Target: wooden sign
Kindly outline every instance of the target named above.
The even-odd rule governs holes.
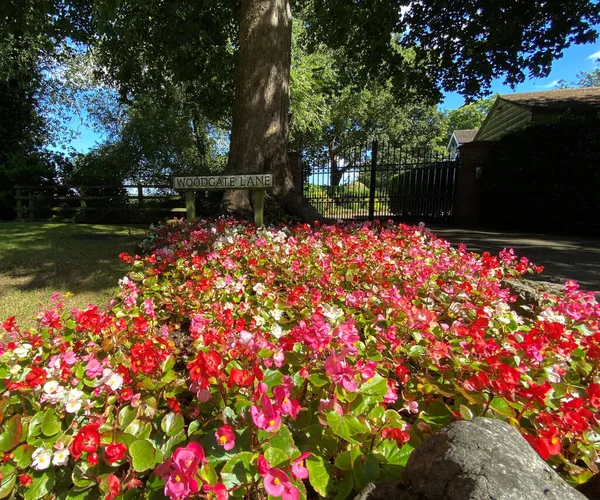
[[[174,177],[174,188],[180,190],[230,190],[235,189],[242,190],[269,189],[273,186],[272,174],[249,174],[245,175],[200,176],[188,177]]]
[[[195,191],[214,190],[254,190],[254,198],[255,222],[256,226],[263,226],[264,196],[265,190],[273,187],[273,181],[272,174],[259,173],[257,174],[206,176],[174,177],[174,188],[178,190],[182,190],[186,191],[186,218],[190,220],[194,219],[196,215],[195,204]]]

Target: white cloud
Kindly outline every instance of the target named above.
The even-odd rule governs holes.
[[[541,88],[548,89],[556,87],[559,83],[559,80],[554,80],[550,82],[551,83],[540,85],[535,85]]]
[[[594,60],[600,59],[600,51],[598,51],[594,53],[587,57],[587,59],[596,61]]]

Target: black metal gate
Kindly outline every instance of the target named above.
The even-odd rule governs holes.
[[[455,185],[459,160],[452,156],[402,148],[374,141],[370,144],[353,147],[335,154],[324,152],[303,159],[304,197],[325,217],[340,219],[363,219],[388,218],[417,221],[440,221],[449,220],[453,214]]]

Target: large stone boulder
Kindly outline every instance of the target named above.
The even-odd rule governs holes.
[[[377,487],[369,486],[370,491],[364,491],[356,498],[395,500],[539,500],[587,500],[584,496],[566,483],[554,470],[543,461],[516,429],[499,419],[477,418],[471,421],[461,421],[453,423],[420,444],[411,454],[400,484]]]

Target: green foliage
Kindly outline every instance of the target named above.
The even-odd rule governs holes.
[[[446,125],[447,129],[446,138],[446,144],[454,130],[471,129],[478,129],[485,119],[495,100],[495,96],[489,98],[481,99],[475,102],[466,104],[457,109],[447,112],[446,119]]]
[[[507,135],[500,140],[497,146],[495,164],[486,168],[483,173],[486,193],[486,214],[491,223],[512,229],[587,234],[598,234],[600,230],[600,204],[598,196],[600,189],[600,171],[598,167],[598,152],[600,148],[600,125],[597,118],[584,119],[568,117],[551,124],[539,125]]]
[[[350,5],[346,0],[312,0],[314,16],[310,23],[311,33],[317,41],[323,41],[334,48],[344,50],[349,68],[357,68],[350,73],[353,78],[376,76],[384,78],[394,77],[397,89],[418,89],[422,95],[427,95],[435,101],[439,98],[439,87],[467,95],[476,95],[487,89],[492,79],[505,74],[505,82],[511,85],[524,81],[526,76],[540,77],[549,75],[552,62],[564,49],[574,43],[586,43],[596,39],[597,31],[592,27],[600,22],[600,11],[596,2],[562,0],[551,2],[537,0],[517,2],[505,1],[490,3],[485,1],[463,2],[448,2],[444,0],[428,0],[416,3],[399,0],[391,0],[380,2],[354,2]],[[415,50],[413,59],[408,58],[398,50],[398,46]]]

